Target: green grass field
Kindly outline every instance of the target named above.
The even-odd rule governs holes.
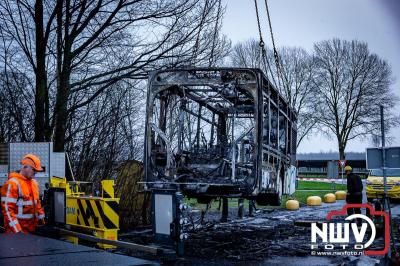
[[[335,184],[322,182],[312,181],[298,181],[298,188],[297,186],[296,190],[331,190],[333,189],[338,190],[346,190],[346,185],[340,184]]]
[[[301,203],[306,204],[307,197],[312,196],[320,196],[323,200],[323,196],[328,193],[334,193],[339,190],[345,190],[345,192],[347,188],[345,184],[336,184],[320,182],[312,181],[298,181],[298,186],[294,194],[289,196],[284,196],[282,201],[282,205],[283,207],[287,199],[295,199],[299,201]]]
[[[307,196],[320,196],[322,199],[325,194],[330,193],[334,193],[339,190],[346,190],[346,185],[340,184],[335,184],[335,189],[333,189],[333,184],[329,183],[320,182],[312,181],[298,181],[298,187],[293,195],[287,195],[283,196],[282,201],[281,207],[285,207],[285,204],[288,199],[295,199],[302,203],[306,203]],[[196,199],[190,199],[186,198],[186,203],[195,208],[200,208],[205,209],[205,204],[198,204]],[[238,199],[234,198],[228,200],[228,204],[230,208],[236,208],[238,205]],[[216,210],[219,206],[219,200],[215,200],[211,202],[211,210]],[[244,200],[245,208],[248,208],[248,200]],[[276,206],[267,206],[261,208],[276,208]]]
[[[281,206],[284,207],[287,200],[292,199],[298,200],[301,203],[306,204],[306,201],[309,196],[319,196],[323,200],[324,195],[328,193],[335,193],[335,191],[334,190],[328,191],[313,191],[309,190],[311,191],[297,191],[292,195],[290,196],[286,195],[283,197],[282,204]]]

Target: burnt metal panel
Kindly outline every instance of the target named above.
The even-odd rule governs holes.
[[[196,196],[232,196],[251,197],[263,191],[278,193],[277,181],[279,169],[287,170],[291,165],[295,165],[296,155],[296,116],[283,97],[259,69],[243,68],[195,68],[191,69],[177,69],[157,71],[150,74],[147,100],[145,150],[146,188],[161,189],[181,189],[188,194]],[[261,176],[268,178],[262,181]],[[261,188],[261,183],[267,184]]]

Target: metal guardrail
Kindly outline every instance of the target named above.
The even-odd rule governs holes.
[[[123,248],[131,249],[148,253],[155,255],[161,255],[171,250],[169,250],[157,247],[151,246],[142,245],[134,243],[122,241],[105,239],[73,231],[67,230],[62,228],[56,227],[55,229],[59,231],[61,233],[79,238],[87,241],[106,244],[115,246]]]

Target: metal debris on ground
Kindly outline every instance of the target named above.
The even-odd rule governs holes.
[[[297,227],[292,224],[277,224],[269,226],[254,225],[242,223],[243,224],[234,224],[217,224],[204,230],[199,230],[195,232],[191,233],[191,239],[187,242],[186,249],[187,257],[192,257],[221,259],[222,258],[244,261],[261,260],[274,255],[281,255],[302,256],[309,255],[310,251],[307,239],[309,236],[309,229],[302,227]]]

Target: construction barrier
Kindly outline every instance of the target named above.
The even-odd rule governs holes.
[[[106,239],[116,241],[118,240],[119,220],[119,198],[116,198],[114,194],[114,180],[105,180],[101,181],[101,196],[85,195],[81,187],[89,182],[73,181],[68,181],[64,178],[51,177],[50,182],[50,187],[54,189],[58,188],[65,190],[65,222],[70,228],[83,233],[88,233],[98,238]],[[114,248],[114,246],[102,243],[98,243],[99,247],[106,249]],[[65,238],[74,243],[78,243],[78,239],[74,236],[67,236]]]

